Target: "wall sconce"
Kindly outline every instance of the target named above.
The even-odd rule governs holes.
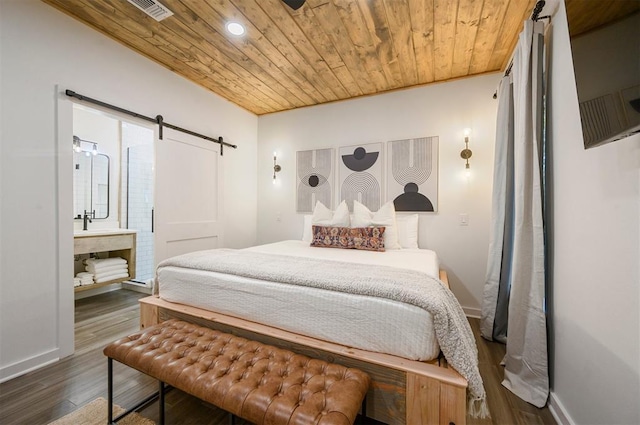
[[[463,158],[466,162],[465,167],[467,176],[471,175],[470,174],[470,168],[469,159],[472,155],[472,151],[468,148],[470,129],[465,129],[464,131],[464,135],[465,149],[463,149],[460,153],[461,158]]]
[[[273,182],[275,185],[276,181],[276,173],[280,172],[282,168],[281,167],[281,166],[277,164],[276,152],[274,152],[273,155],[274,166],[273,167]]]

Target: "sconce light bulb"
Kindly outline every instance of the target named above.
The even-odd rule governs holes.
[[[91,156],[91,153],[89,151],[85,151],[85,156],[87,156],[87,157]]]
[[[276,182],[276,178],[274,177],[272,181],[272,182],[275,186]]]
[[[78,153],[81,152],[81,148],[79,144],[76,144],[74,147],[74,151]]]
[[[469,178],[471,175],[471,171],[468,167],[465,172],[466,177]]]
[[[98,145],[94,144],[92,149],[92,153],[94,156],[98,154],[97,146]]]
[[[464,136],[467,137],[470,135],[471,130],[469,128],[465,128],[463,131]]]

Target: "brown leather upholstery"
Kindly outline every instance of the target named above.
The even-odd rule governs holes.
[[[313,424],[332,425],[353,423],[369,386],[369,377],[362,371],[296,354],[292,352],[174,319],[165,322],[119,340],[107,346],[104,350],[105,355],[256,424]]]

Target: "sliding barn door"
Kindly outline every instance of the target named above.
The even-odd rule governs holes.
[[[222,208],[221,201],[221,171],[222,163],[218,144],[165,128],[163,139],[156,142],[156,166],[154,223],[155,239],[155,265],[164,259],[177,255],[198,250],[218,248],[222,244],[220,232],[221,228],[220,220]]]

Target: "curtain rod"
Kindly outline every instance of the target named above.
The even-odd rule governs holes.
[[[67,96],[76,98],[82,101],[94,104],[128,115],[150,122],[152,122],[159,125],[159,137],[161,141],[163,138],[163,127],[165,127],[207,140],[216,143],[220,144],[220,155],[223,156],[223,148],[226,146],[236,149],[237,145],[230,144],[223,141],[223,137],[215,138],[210,137],[164,122],[162,115],[158,115],[154,118],[150,117],[127,110],[77,93],[68,89],[64,91]]]
[[[535,22],[544,19],[551,19],[551,15],[539,16],[546,3],[546,0],[539,0],[535,5],[530,19]],[[511,59],[505,71],[504,76],[509,76],[512,69],[513,63],[513,59]],[[497,89],[493,95],[493,99],[497,99]]]

